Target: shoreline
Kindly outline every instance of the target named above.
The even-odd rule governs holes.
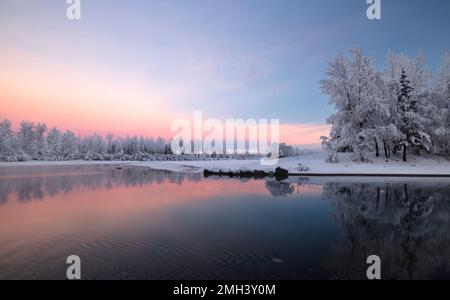
[[[202,173],[207,176],[250,177],[258,178],[271,177],[285,178],[290,177],[374,177],[429,178],[450,178],[450,161],[414,157],[408,163],[404,163],[395,158],[389,161],[379,158],[370,163],[357,163],[352,161],[350,156],[343,154],[339,156],[339,163],[334,164],[326,163],[323,153],[294,157],[280,159],[277,164],[270,166],[262,166],[259,160],[214,160],[182,161],[38,161],[16,162],[0,162],[0,169],[33,167],[92,166],[125,166],[138,167],[182,173]],[[307,167],[300,171],[300,167]]]
[[[278,172],[250,171],[240,171],[236,172],[222,171],[213,171],[205,169],[204,174],[205,177],[209,177],[252,178],[256,179],[267,178],[273,177],[281,180],[286,179],[290,177],[369,177],[398,178],[450,178],[450,174],[391,174],[387,173],[385,174],[363,173],[290,173],[286,170],[282,169]],[[283,172],[286,172],[284,176]]]

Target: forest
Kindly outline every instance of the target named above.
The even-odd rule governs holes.
[[[154,139],[134,136],[130,137],[116,137],[112,134],[109,134],[104,137],[95,133],[87,136],[79,136],[71,131],[62,131],[57,128],[53,128],[49,129],[46,124],[26,121],[22,121],[17,131],[14,131],[12,124],[9,120],[0,121],[0,161],[10,162],[36,160],[56,161],[69,160],[147,160],[159,158],[168,159],[171,154],[170,145],[162,138]]]
[[[28,121],[22,121],[18,129],[14,131],[12,122],[6,119],[0,122],[0,161],[7,162],[19,162],[35,160],[40,161],[65,161],[76,160],[99,161],[184,161],[196,160],[251,159],[260,158],[258,154],[241,153],[235,149],[234,154],[207,153],[203,151],[201,154],[188,154],[184,153],[174,154],[171,145],[172,141],[159,137],[155,139],[142,136],[130,136],[122,137],[111,134],[104,136],[95,133],[84,136],[78,135],[71,131],[62,131],[55,127],[49,129],[45,123],[36,123]],[[293,148],[283,143],[279,145],[279,157],[284,157],[293,154]],[[192,149],[195,142],[191,142]]]

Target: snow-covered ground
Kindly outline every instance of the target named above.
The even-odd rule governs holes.
[[[313,154],[304,156],[281,159],[277,165],[271,166],[264,166],[257,160],[240,160],[218,161],[167,162],[140,162],[133,165],[176,171],[189,170],[193,172],[207,169],[211,171],[230,171],[251,170],[273,171],[278,167],[288,170],[292,174],[305,174],[314,175],[321,174],[330,175],[335,174],[340,175],[340,174],[384,175],[450,175],[450,161],[445,160],[421,159],[411,157],[410,161],[406,163],[402,162],[401,159],[392,159],[388,161],[382,158],[374,159],[372,163],[357,163],[353,162],[349,154],[339,154],[339,163],[335,164],[326,163],[323,154]],[[308,167],[309,171],[300,171],[299,164]]]
[[[209,161],[159,161],[137,162],[109,161],[105,162],[99,161],[79,161],[47,162],[35,161],[15,163],[0,163],[0,167],[9,166],[9,167],[22,166],[39,166],[43,165],[47,166],[84,165],[126,165],[178,172],[199,173],[206,169],[212,171],[233,171],[248,170],[252,171],[257,170],[269,172],[274,170],[278,167],[288,170],[292,174],[319,175],[397,175],[445,175],[450,176],[450,161],[446,160],[427,159],[416,157],[410,157],[410,161],[406,163],[402,162],[400,158],[394,158],[388,161],[382,158],[374,158],[372,163],[356,163],[351,160],[351,155],[347,154],[339,154],[339,163],[335,164],[325,163],[324,154],[312,154],[310,155],[303,155],[298,158],[296,157],[281,159],[278,164],[271,166],[262,166],[259,160],[231,160]],[[308,167],[308,171],[299,171],[299,164]]]

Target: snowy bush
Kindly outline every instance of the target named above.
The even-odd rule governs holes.
[[[337,152],[336,148],[336,144],[334,141],[327,137],[321,137],[322,143],[322,147],[323,149],[326,154],[326,162],[329,163],[338,163]]]
[[[32,159],[31,155],[28,154],[22,151],[20,151],[17,155],[17,160],[18,162],[22,162],[31,161]]]
[[[299,163],[298,166],[298,171],[302,172],[306,172],[310,170],[310,168],[306,166],[301,163]]]

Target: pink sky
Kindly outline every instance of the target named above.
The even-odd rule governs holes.
[[[28,120],[36,122],[45,122],[49,127],[56,126],[64,130],[71,130],[82,135],[96,132],[100,134],[111,132],[117,135],[141,135],[153,137],[161,136],[169,139],[175,135],[171,131],[171,123],[178,118],[192,120],[193,116],[182,110],[183,98],[191,96],[193,87],[176,84],[169,86],[151,84],[138,77],[129,77],[125,74],[120,74],[110,70],[75,68],[26,51],[11,48],[2,50],[5,55],[0,56],[0,95],[1,103],[0,118],[8,118],[16,127],[21,120]],[[329,134],[329,126],[321,124],[284,124],[281,119],[280,141],[295,145],[306,144],[318,144],[321,136]],[[216,117],[205,113],[206,118]]]

